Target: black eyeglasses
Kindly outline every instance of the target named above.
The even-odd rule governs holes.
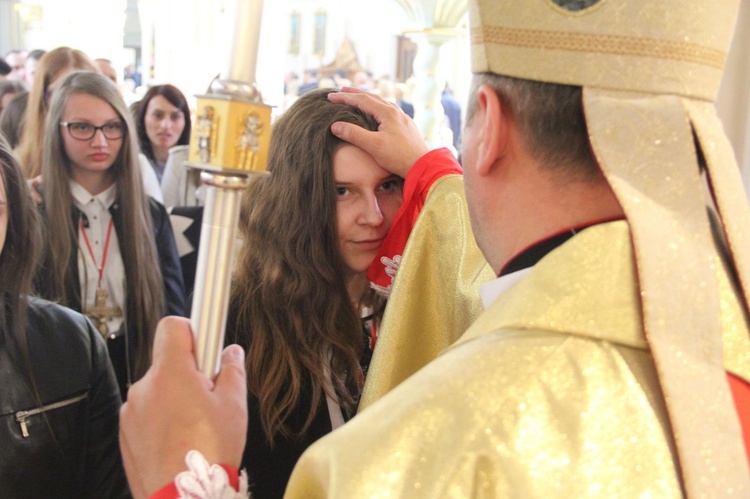
[[[126,132],[125,124],[120,121],[115,121],[99,126],[95,126],[89,123],[83,122],[60,122],[60,126],[66,127],[73,138],[79,140],[89,140],[93,138],[98,130],[101,130],[105,138],[112,140],[122,138]]]

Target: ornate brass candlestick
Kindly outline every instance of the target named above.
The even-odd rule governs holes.
[[[263,103],[261,95],[255,84],[255,72],[263,0],[238,0],[235,34],[228,79],[214,79],[207,94],[198,96],[197,118],[191,143],[187,166],[201,170],[201,179],[206,186],[206,199],[199,248],[194,295],[191,313],[191,324],[196,343],[196,356],[199,369],[212,379],[220,370],[220,357],[224,342],[231,277],[237,237],[237,229],[242,192],[249,184],[252,175],[265,173],[270,140],[271,108]]]

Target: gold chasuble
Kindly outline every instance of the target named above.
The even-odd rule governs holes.
[[[297,464],[287,490],[287,497],[397,498],[544,497],[750,497],[750,475],[740,422],[726,373],[750,383],[750,336],[746,319],[750,305],[750,215],[737,164],[713,106],[741,0],[468,0],[473,73],[581,88],[581,102],[590,148],[603,176],[623,210],[626,220],[589,227],[551,252],[485,311],[457,343],[361,412],[351,422],[310,447]],[[372,401],[435,354],[429,330],[451,314],[446,304],[456,299],[452,288],[445,303],[433,298],[420,306],[437,314],[405,315],[408,326],[376,349],[379,365],[365,398]],[[414,257],[403,265],[402,296],[419,304],[422,291]],[[419,260],[445,250],[438,244],[420,254]],[[706,206],[716,207],[713,232]],[[439,291],[442,279],[423,287]],[[479,274],[457,272],[450,278],[469,277]],[[391,309],[386,321],[405,313]],[[426,335],[414,342],[407,334]]]
[[[463,187],[462,175],[448,175],[437,180],[431,188],[407,243],[388,301],[359,407],[361,411],[429,362],[459,338],[479,315],[482,309],[478,286],[495,277],[476,244],[471,227]]]
[[[286,498],[373,498],[628,497],[681,497],[683,493],[672,433],[654,365],[644,334],[629,226],[624,220],[590,227],[544,257],[525,278],[503,294],[478,319],[457,344],[340,429],[313,445],[302,457],[291,478]],[[713,250],[721,309],[725,369],[750,382],[750,336],[738,295],[717,252]]]

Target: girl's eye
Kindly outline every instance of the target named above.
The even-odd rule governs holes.
[[[118,132],[122,131],[123,127],[123,124],[119,122],[111,122],[113,123],[108,123],[104,125],[104,129],[109,132]]]
[[[343,196],[347,194],[348,193],[348,189],[345,187],[336,187],[336,192],[337,196]]]
[[[73,132],[83,133],[87,133],[91,132],[93,126],[87,123],[72,123],[70,126]]]
[[[395,180],[390,180],[383,183],[380,188],[385,191],[396,191],[401,189],[401,182],[397,180],[393,179]]]

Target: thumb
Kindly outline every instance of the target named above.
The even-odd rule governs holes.
[[[153,359],[152,364],[157,366],[161,364],[168,365],[175,363],[188,363],[187,365],[194,366],[195,362],[193,354],[193,336],[190,327],[190,319],[170,315],[159,320],[153,342]]]
[[[225,394],[225,396],[238,397],[239,400],[246,401],[247,391],[246,382],[245,355],[244,350],[237,344],[226,347],[222,353],[221,364],[221,369],[215,380],[215,385],[214,392],[218,394]]]

